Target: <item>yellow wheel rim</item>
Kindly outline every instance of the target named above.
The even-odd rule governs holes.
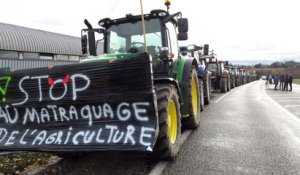
[[[196,81],[193,77],[192,82],[191,90],[192,100],[192,105],[195,116],[196,115],[198,110],[197,111],[198,105],[198,97],[197,88]]]
[[[168,129],[170,142],[173,144],[175,143],[177,135],[177,113],[175,104],[173,100],[170,100],[168,108]]]

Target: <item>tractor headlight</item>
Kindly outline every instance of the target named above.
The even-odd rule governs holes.
[[[166,16],[168,14],[165,12],[160,12],[158,15],[161,17]]]

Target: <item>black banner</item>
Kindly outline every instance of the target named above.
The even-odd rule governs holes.
[[[70,65],[56,66],[50,69],[46,68],[31,69],[7,73],[0,73],[0,150],[13,150],[58,151],[81,151],[104,150],[132,150],[151,151],[155,142],[157,135],[157,115],[155,107],[155,98],[153,86],[151,64],[148,55],[144,54],[140,54],[132,58],[113,60],[104,60]]]

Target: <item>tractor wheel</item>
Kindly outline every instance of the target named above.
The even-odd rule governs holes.
[[[236,81],[234,76],[233,75],[232,82],[232,88],[235,88],[236,87],[235,83]]]
[[[214,90],[220,89],[220,84],[218,80],[220,80],[218,78],[214,78],[213,85]]]
[[[227,91],[230,91],[231,89],[231,78],[229,77],[227,77]]]
[[[204,87],[203,80],[198,80],[199,82],[200,98],[200,108],[202,112],[204,109],[205,100],[204,99]]]
[[[205,103],[207,106],[210,102],[211,92],[211,80],[208,78],[207,78],[205,91],[206,95],[205,99]]]
[[[180,144],[179,146],[179,141],[181,134],[181,119],[179,99],[178,94],[176,89],[173,85],[167,84],[158,85],[156,90],[157,96],[157,103],[159,122],[159,132],[157,140],[154,147],[153,154],[154,158],[160,160],[174,160],[179,150]]]
[[[196,71],[194,68],[192,68],[190,74],[187,94],[188,100],[188,111],[189,117],[187,117],[183,118],[183,127],[187,129],[197,129],[200,123],[200,113],[201,109],[200,98],[200,91],[199,82]]]
[[[227,78],[221,78],[220,81],[220,89],[222,93],[226,93],[227,91]]]

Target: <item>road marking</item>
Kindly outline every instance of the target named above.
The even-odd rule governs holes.
[[[190,135],[192,132],[192,130],[187,130],[183,133],[182,133],[180,141],[180,146],[183,144]]]
[[[279,92],[277,93],[277,92],[273,93],[267,93],[273,96],[271,97],[280,98],[278,97],[283,98],[298,98],[300,99],[299,95],[298,97],[296,95],[296,94],[285,93],[279,94],[278,93],[281,93]]]
[[[170,162],[168,161],[162,161],[158,162],[148,175],[158,175],[162,174],[165,169]],[[183,132],[181,136],[180,143],[179,142],[180,146],[186,141],[186,140],[190,135],[192,132],[192,130],[187,130]]]
[[[232,90],[223,95],[218,99],[213,103],[218,103],[219,102],[228,95],[234,91],[235,90]]]
[[[158,162],[154,168],[153,168],[149,174],[150,175],[158,175],[162,174],[162,173],[168,164],[170,162],[164,161],[160,161],[162,162]]]
[[[293,99],[289,100],[283,100],[277,99],[278,102],[300,102],[300,98],[298,101],[298,99],[294,99],[293,101]]]
[[[284,107],[288,108],[299,107],[300,107],[300,105],[284,105]]]
[[[288,95],[290,94],[275,95],[269,93],[267,94],[271,94],[269,95],[275,98],[287,98],[300,99],[300,97],[298,96],[295,95],[297,94],[292,94]]]

